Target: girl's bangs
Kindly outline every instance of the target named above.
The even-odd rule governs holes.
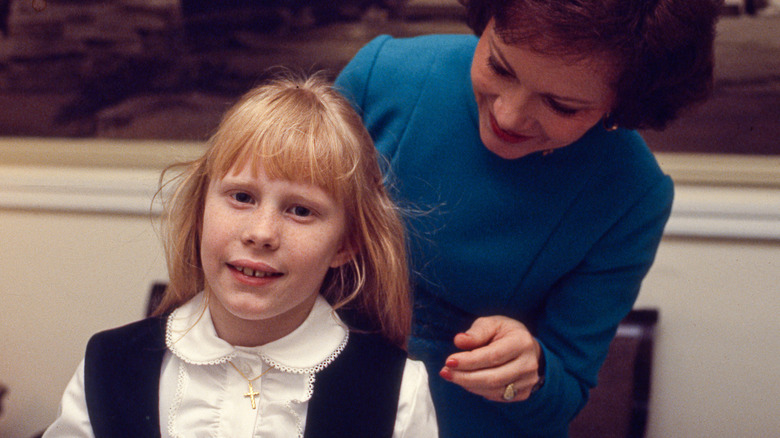
[[[259,104],[250,99],[226,117],[216,136],[212,140],[212,156],[209,161],[209,172],[217,178],[221,178],[231,171],[239,172],[248,164],[254,172],[261,168],[271,177],[318,186],[336,198],[341,199],[351,191],[348,182],[355,172],[359,158],[359,140],[348,130],[326,117],[324,108],[304,107],[298,99],[284,99],[280,96],[270,102]]]

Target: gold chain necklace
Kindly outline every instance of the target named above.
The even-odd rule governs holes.
[[[228,363],[243,377],[247,380],[248,384],[248,392],[244,394],[244,397],[249,397],[251,402],[252,409],[256,409],[255,397],[259,396],[259,392],[254,391],[252,383],[275,367],[269,365],[269,368],[265,371],[264,371],[259,375],[254,378],[250,379],[237,367],[233,363],[232,361],[228,360]]]

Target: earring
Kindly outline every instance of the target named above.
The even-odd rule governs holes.
[[[604,116],[602,122],[605,130],[609,132],[610,132],[614,131],[618,129],[618,124],[616,121],[612,120],[612,115],[609,113]]]

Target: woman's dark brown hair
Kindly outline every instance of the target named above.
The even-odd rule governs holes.
[[[542,53],[575,59],[601,55],[615,67],[613,85],[617,98],[610,115],[610,122],[631,129],[645,128],[662,129],[679,115],[681,110],[706,99],[711,92],[713,80],[713,45],[716,22],[722,6],[722,0],[459,0],[466,6],[468,25],[480,36],[490,20],[494,19],[496,33],[506,44],[527,45]]]

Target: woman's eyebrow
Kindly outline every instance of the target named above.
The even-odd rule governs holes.
[[[516,73],[509,62],[508,62],[503,54],[494,42],[495,35],[494,33],[490,39],[489,39],[490,55],[496,57],[501,61],[502,67],[508,71],[512,76],[517,77]],[[559,101],[587,106],[592,106],[596,104],[593,101],[576,97],[562,96],[551,93],[540,93],[543,97]]]
[[[586,106],[592,106],[596,104],[591,101],[583,99],[572,97],[560,96],[555,94],[549,93],[542,93],[541,95],[547,98],[568,103],[572,103],[581,105]]]
[[[496,36],[494,33],[489,40],[490,55],[499,58],[502,64],[502,67],[508,71],[511,75],[515,77],[517,76],[513,69],[511,65],[506,59],[495,43],[494,39]]]

